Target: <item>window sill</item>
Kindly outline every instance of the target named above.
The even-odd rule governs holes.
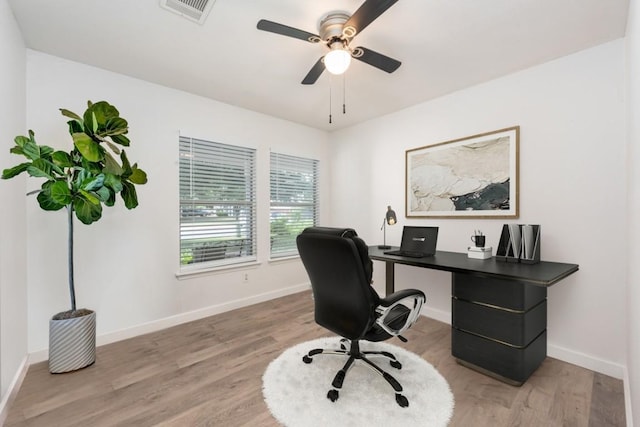
[[[297,255],[292,255],[290,256],[274,258],[270,258],[268,261],[268,263],[272,264],[273,263],[288,262],[286,261],[299,260],[301,256]]]
[[[231,271],[252,268],[250,269],[257,268],[261,263],[256,260],[239,263],[216,266],[185,269],[177,272],[175,275],[178,280],[183,280],[201,277],[210,275],[227,273]]]

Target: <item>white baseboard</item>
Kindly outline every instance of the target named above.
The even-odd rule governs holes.
[[[442,322],[446,324],[451,325],[451,314],[449,311],[445,311],[431,308],[423,305],[420,315]]]
[[[624,379],[625,366],[613,362],[600,359],[586,354],[548,343],[547,352],[548,356],[597,372],[619,379]]]
[[[26,375],[29,365],[29,356],[25,356],[16,373],[5,395],[0,403],[0,426],[4,425],[5,422],[8,415],[8,410],[11,404],[15,398],[19,390]]]
[[[157,331],[181,324],[244,307],[263,302],[280,297],[304,291],[309,289],[309,284],[305,283],[299,285],[267,292],[236,300],[183,313],[145,323],[117,331],[107,333],[96,337],[96,345],[100,346],[127,339],[137,336]],[[48,349],[43,349],[30,354],[30,363],[36,363],[44,361],[48,359]]]
[[[624,388],[625,410],[626,423],[626,427],[633,427],[633,418],[632,405],[630,384],[630,380],[628,370],[625,366],[623,369],[624,371],[623,384]]]

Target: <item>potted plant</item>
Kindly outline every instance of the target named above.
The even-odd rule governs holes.
[[[53,374],[80,369],[95,362],[95,311],[76,308],[73,254],[73,215],[84,224],[91,224],[101,219],[103,206],[113,206],[116,201],[116,194],[120,195],[129,210],[139,205],[135,185],[146,184],[147,174],[135,164],[131,164],[123,148],[131,144],[127,136],[128,124],[115,107],[104,101],[93,103],[89,100],[87,108],[82,117],[66,109],[60,109],[62,115],[68,118],[68,129],[73,141],[73,149],[69,152],[57,151],[47,145],[37,145],[33,131],[29,129],[28,136],[17,136],[14,140],[16,145],[10,149],[11,153],[26,157],[26,161],[3,171],[1,179],[10,179],[24,172],[31,176],[45,180],[40,189],[27,194],[37,193],[37,200],[42,210],[55,211],[66,208],[68,223],[68,277],[71,309],[54,315],[50,321],[49,336],[49,369]]]

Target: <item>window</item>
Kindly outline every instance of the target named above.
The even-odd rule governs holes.
[[[231,264],[255,260],[256,249],[256,206],[255,173],[256,154],[254,149],[184,137],[180,137],[179,143],[180,227],[180,267],[197,264],[203,267]]]
[[[296,237],[304,228],[316,225],[318,214],[318,196],[317,192],[318,170],[318,161],[309,159],[276,153],[272,152],[270,162],[270,214],[271,258],[276,258],[297,255]]]

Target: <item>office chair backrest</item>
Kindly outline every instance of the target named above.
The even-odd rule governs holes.
[[[300,256],[311,281],[315,305],[315,319],[318,324],[346,338],[353,340],[361,338],[370,328],[375,319],[374,311],[379,302],[378,294],[370,286],[372,270],[372,265],[366,244],[358,237],[354,230],[322,227],[311,227],[304,230],[297,238],[297,244]]]

